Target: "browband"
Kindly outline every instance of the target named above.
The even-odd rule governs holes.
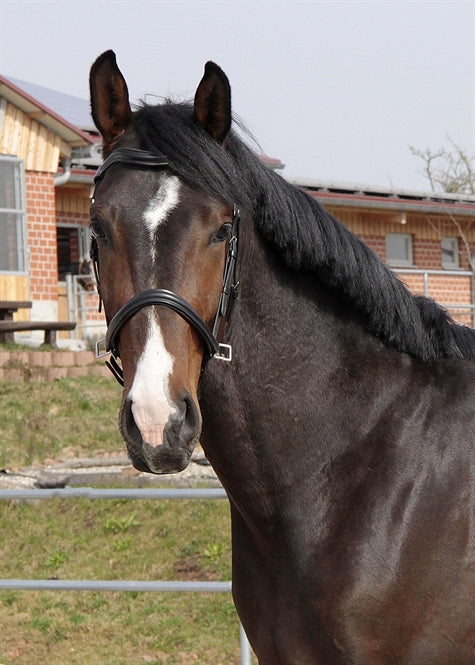
[[[157,154],[134,148],[121,147],[114,150],[110,154],[99,167],[96,172],[94,179],[95,183],[102,178],[106,170],[115,163],[122,163],[135,166],[154,168],[164,167],[169,165],[169,161],[165,155]]]

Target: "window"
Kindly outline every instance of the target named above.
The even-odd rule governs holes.
[[[386,251],[387,263],[392,266],[413,266],[412,234],[389,233],[386,237]]]
[[[449,269],[459,269],[459,256],[458,237],[444,237],[441,242],[442,254],[442,264],[444,268]]]
[[[67,225],[59,224],[57,228],[58,277],[59,281],[64,281],[67,274],[82,274],[82,268],[84,261],[89,259],[89,228],[78,225]]]
[[[22,273],[26,271],[26,219],[24,197],[25,186],[24,181],[23,162],[16,158],[0,155],[0,272],[18,272]]]

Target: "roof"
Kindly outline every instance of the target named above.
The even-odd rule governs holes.
[[[85,126],[81,126],[82,122],[78,114],[83,115],[83,105],[88,103],[81,99],[77,107],[78,111],[73,114],[73,105],[79,98],[72,97],[61,93],[55,93],[44,88],[9,78],[0,75],[0,96],[4,98],[32,118],[59,136],[67,143],[73,146],[85,145],[95,142],[95,138],[89,134]],[[81,124],[75,124],[79,120]]]
[[[279,170],[285,168],[285,164],[280,160],[276,158],[270,157],[267,155],[260,155],[259,157],[261,160],[263,162],[270,168],[274,170]]]
[[[343,183],[335,181],[300,179],[291,179],[291,183],[305,190],[326,205],[368,208],[391,209],[401,211],[421,211],[439,213],[448,209],[453,213],[475,216],[475,196],[466,195],[405,190],[365,184]],[[100,138],[91,118],[89,102],[82,98],[60,92],[11,77],[0,76],[0,95],[55,133],[73,146],[96,144]],[[77,164],[82,166],[81,175],[76,174],[78,178],[91,178],[87,167],[94,168],[103,160],[97,148],[92,155],[74,160]],[[282,169],[285,165],[279,160],[262,154],[261,158],[271,169]]]
[[[89,102],[85,99],[47,88],[11,77],[6,77],[19,88],[40,102],[46,107],[50,109],[54,109],[56,113],[73,125],[85,131],[92,133],[98,133],[92,120]]]
[[[438,213],[450,211],[451,213],[459,215],[475,216],[475,196],[464,194],[428,192],[381,187],[368,185],[314,180],[298,179],[291,181],[294,185],[306,190],[310,195],[327,205],[395,210],[402,212],[415,212]]]

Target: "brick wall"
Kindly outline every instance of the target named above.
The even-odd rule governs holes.
[[[359,235],[360,239],[366,244],[384,261],[386,261],[386,245],[385,236],[371,235]]]
[[[469,326],[473,326],[473,319],[469,310],[462,306],[472,303],[472,281],[470,277],[462,275],[428,275],[428,288],[425,292],[424,277],[422,274],[407,274],[395,270],[395,271],[412,293],[417,294],[427,295],[435,300],[447,309],[452,317],[459,323]]]
[[[443,306],[452,305],[469,305],[472,301],[472,280],[468,276],[448,274],[436,275],[429,275],[426,288],[423,274],[407,274],[394,267],[394,270],[412,293],[419,295],[427,295]],[[441,246],[441,240],[424,238],[413,234],[413,254],[414,268],[422,270],[443,270]],[[386,251],[385,236],[371,235],[360,235],[361,239],[377,254],[386,262]],[[472,315],[466,308],[448,307],[450,314],[458,322],[472,327],[473,323]],[[466,248],[463,242],[459,239],[459,257],[461,270],[470,270]],[[469,243],[471,252],[475,253],[475,243]]]
[[[56,233],[55,190],[53,178],[53,174],[48,173],[26,172],[27,225],[28,231],[28,245],[30,252],[29,266],[30,270],[30,295],[32,300],[42,300],[57,301],[58,297],[57,259]]]
[[[464,242],[459,238],[459,248],[460,264],[460,268],[464,270],[470,270],[471,268],[469,263],[469,259],[466,246]],[[475,241],[467,242],[468,246],[468,251],[470,252],[470,256],[475,257]]]
[[[56,215],[56,220],[58,224],[77,224],[88,228],[89,222],[89,215],[88,213],[65,211],[56,209],[55,213]]]
[[[473,317],[465,307],[454,307],[454,305],[469,305],[472,301],[472,279],[464,275],[449,274],[445,275],[428,275],[427,285],[424,281],[424,275],[416,274],[408,274],[394,267],[394,271],[411,292],[417,295],[426,295],[435,300],[441,305],[446,306],[451,316],[459,323],[469,326],[473,326]],[[443,270],[441,245],[439,240],[434,240],[413,236],[413,252],[414,268],[421,270]],[[376,254],[386,261],[386,241],[385,236],[359,236]],[[469,270],[468,257],[463,243],[459,241],[460,270]],[[475,244],[471,243],[471,251],[475,253]]]
[[[413,256],[414,268],[429,270],[443,270],[442,259],[441,239],[430,239],[422,237],[418,233],[413,233]],[[386,236],[383,229],[381,235],[376,235],[356,234],[384,261],[386,261]],[[461,270],[470,270],[469,262],[466,248],[462,240],[459,238],[459,261]],[[472,256],[475,252],[475,242],[470,242],[469,246]]]
[[[442,260],[441,241],[413,237],[413,258],[414,266],[420,269],[429,269],[438,270],[442,269]]]

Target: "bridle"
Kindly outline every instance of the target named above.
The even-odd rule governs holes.
[[[231,236],[229,240],[223,278],[223,286],[212,330],[187,301],[178,294],[162,288],[146,290],[134,296],[121,307],[108,323],[105,339],[96,343],[96,357],[102,357],[110,354],[110,359],[106,364],[120,384],[124,385],[123,371],[119,363],[119,342],[120,332],[125,323],[143,308],[151,306],[163,306],[171,309],[181,316],[200,336],[205,348],[204,363],[211,358],[232,361],[232,347],[228,344],[220,343],[217,338],[224,324],[229,318],[234,300],[237,294],[238,283],[236,271],[240,214],[238,208],[234,205]],[[115,149],[97,170],[94,180],[96,187],[111,166],[118,163],[151,169],[159,169],[171,166],[166,156],[139,149],[123,147]],[[92,236],[90,253],[99,295],[99,312],[102,304],[98,243],[96,239]]]

